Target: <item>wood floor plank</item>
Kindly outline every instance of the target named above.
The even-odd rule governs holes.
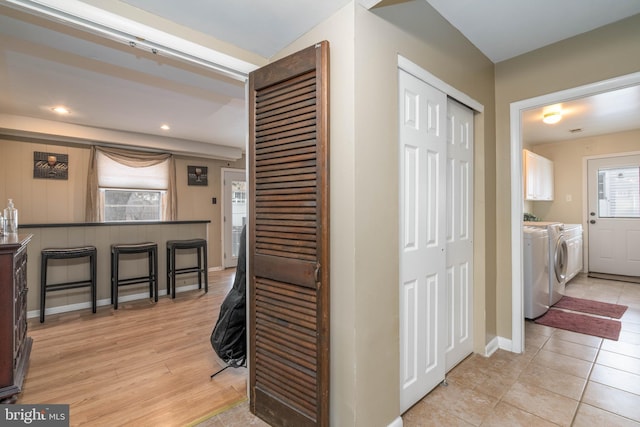
[[[70,405],[70,425],[75,426],[115,426],[119,425],[152,426],[183,426],[247,398],[246,368],[229,369],[210,380],[210,375],[225,366],[212,349],[209,340],[222,303],[233,282],[235,270],[231,269],[209,274],[209,292],[205,294],[198,290],[178,293],[175,300],[165,296],[155,303],[145,300],[120,303],[118,311],[108,307],[100,307],[95,315],[89,310],[47,316],[45,323],[41,325],[37,319],[29,319],[29,335],[34,339],[29,368],[17,403],[32,404],[60,403]]]

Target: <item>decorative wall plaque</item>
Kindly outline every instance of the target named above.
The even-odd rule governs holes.
[[[34,163],[33,178],[51,179],[59,179],[68,180],[68,154],[61,154],[41,152],[34,152]]]
[[[188,170],[188,185],[193,185],[208,186],[208,168],[204,166],[187,166]]]

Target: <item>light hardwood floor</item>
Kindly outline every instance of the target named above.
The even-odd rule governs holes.
[[[156,305],[150,300],[121,303],[117,311],[110,306],[98,308],[96,315],[89,310],[47,316],[44,324],[40,324],[38,318],[30,319],[28,335],[33,338],[33,347],[25,383],[17,403],[32,404],[70,404],[70,425],[75,426],[184,426],[199,422],[211,415],[246,400],[246,368],[228,369],[210,380],[210,375],[225,366],[215,353],[210,344],[210,335],[218,316],[220,306],[233,282],[235,268],[209,274],[209,293],[196,290],[177,294],[175,301],[164,295]]]

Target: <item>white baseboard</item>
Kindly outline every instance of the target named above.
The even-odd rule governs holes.
[[[91,301],[87,302],[84,302],[49,308],[45,308],[45,315],[59,314],[69,312],[91,308]],[[130,301],[145,299],[149,298],[149,292],[142,292],[144,293],[133,294],[119,297],[119,303]],[[198,289],[198,284],[180,286],[176,288],[176,293],[179,293]],[[111,301],[109,297],[108,299],[101,299],[96,302],[98,307],[109,305],[111,305]],[[27,318],[40,317],[40,310],[27,311]],[[167,295],[166,289],[161,291],[159,288],[158,297]]]
[[[500,342],[500,338],[498,337],[494,337],[485,347],[485,352],[484,357],[489,357],[493,354],[500,348],[501,348],[499,344]]]
[[[511,339],[509,339],[502,337],[498,337],[498,345],[500,349],[511,352],[513,351],[513,343]]]
[[[390,427],[403,427],[403,421],[401,417],[402,416],[398,416],[392,423],[387,426]]]
[[[211,272],[222,271],[226,269],[222,266],[218,266],[216,267],[212,267],[208,268],[208,272]]]

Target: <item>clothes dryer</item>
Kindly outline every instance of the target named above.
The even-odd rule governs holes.
[[[544,314],[549,308],[550,295],[549,274],[549,253],[548,233],[547,228],[523,227],[523,299],[524,317],[528,319],[534,319]]]

